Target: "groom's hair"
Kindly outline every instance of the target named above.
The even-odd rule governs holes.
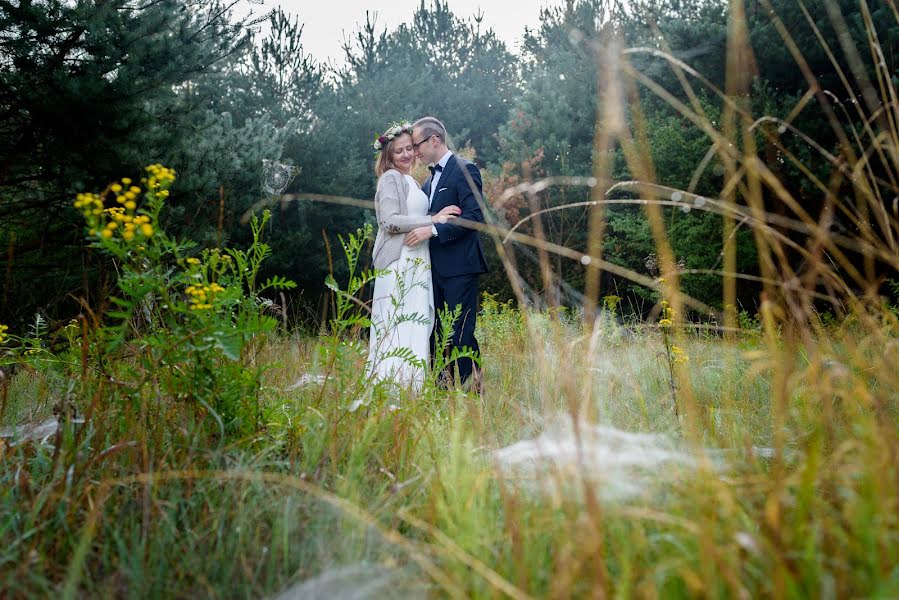
[[[426,139],[434,135],[436,135],[440,137],[444,144],[448,145],[448,141],[445,127],[437,118],[427,116],[429,117],[422,117],[413,123],[413,128],[420,128],[422,133],[422,139]]]

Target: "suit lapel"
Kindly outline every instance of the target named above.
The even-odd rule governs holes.
[[[450,178],[456,169],[457,167],[458,159],[455,154],[452,154],[448,160],[444,169],[441,174],[440,180],[438,183],[450,181]]]

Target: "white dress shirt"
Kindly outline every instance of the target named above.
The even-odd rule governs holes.
[[[429,210],[433,203],[434,197],[438,188],[437,186],[442,174],[442,170],[445,169],[448,162],[453,153],[449,149],[437,163],[441,167],[441,171],[434,170],[431,180],[429,200]],[[438,236],[438,231],[435,224],[431,226],[431,233],[432,237]]]
[[[429,199],[429,207],[432,205],[434,197],[438,188],[438,183],[443,172],[435,170],[432,176]],[[449,151],[449,149],[437,163],[444,170],[453,152]]]

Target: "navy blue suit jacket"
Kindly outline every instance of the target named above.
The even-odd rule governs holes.
[[[459,275],[484,273],[488,270],[478,231],[467,227],[453,224],[451,219],[449,222],[435,225],[438,235],[430,240],[430,253],[433,272],[442,277],[451,277]],[[462,169],[466,170],[480,195],[482,190],[482,182],[479,169],[475,164],[453,154],[448,161],[438,181],[429,213],[434,215],[447,206],[456,205],[462,209],[460,219],[484,223],[484,217],[473,190]],[[428,177],[421,189],[429,196],[432,177]]]

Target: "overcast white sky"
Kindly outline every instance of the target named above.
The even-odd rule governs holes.
[[[369,0],[265,0],[261,6],[252,6],[254,13],[259,14],[278,6],[287,12],[297,15],[305,25],[302,37],[304,49],[318,61],[323,62],[330,60],[342,63],[341,45],[344,39],[355,31],[359,25],[365,22],[366,10],[378,14],[377,25],[391,30],[401,23],[409,21],[422,0],[383,0],[376,2]],[[559,4],[562,0],[449,0],[449,7],[457,15],[468,17],[482,11],[484,15],[483,25],[494,30],[501,39],[513,50],[517,49],[525,27],[534,27],[538,24],[540,7]]]

